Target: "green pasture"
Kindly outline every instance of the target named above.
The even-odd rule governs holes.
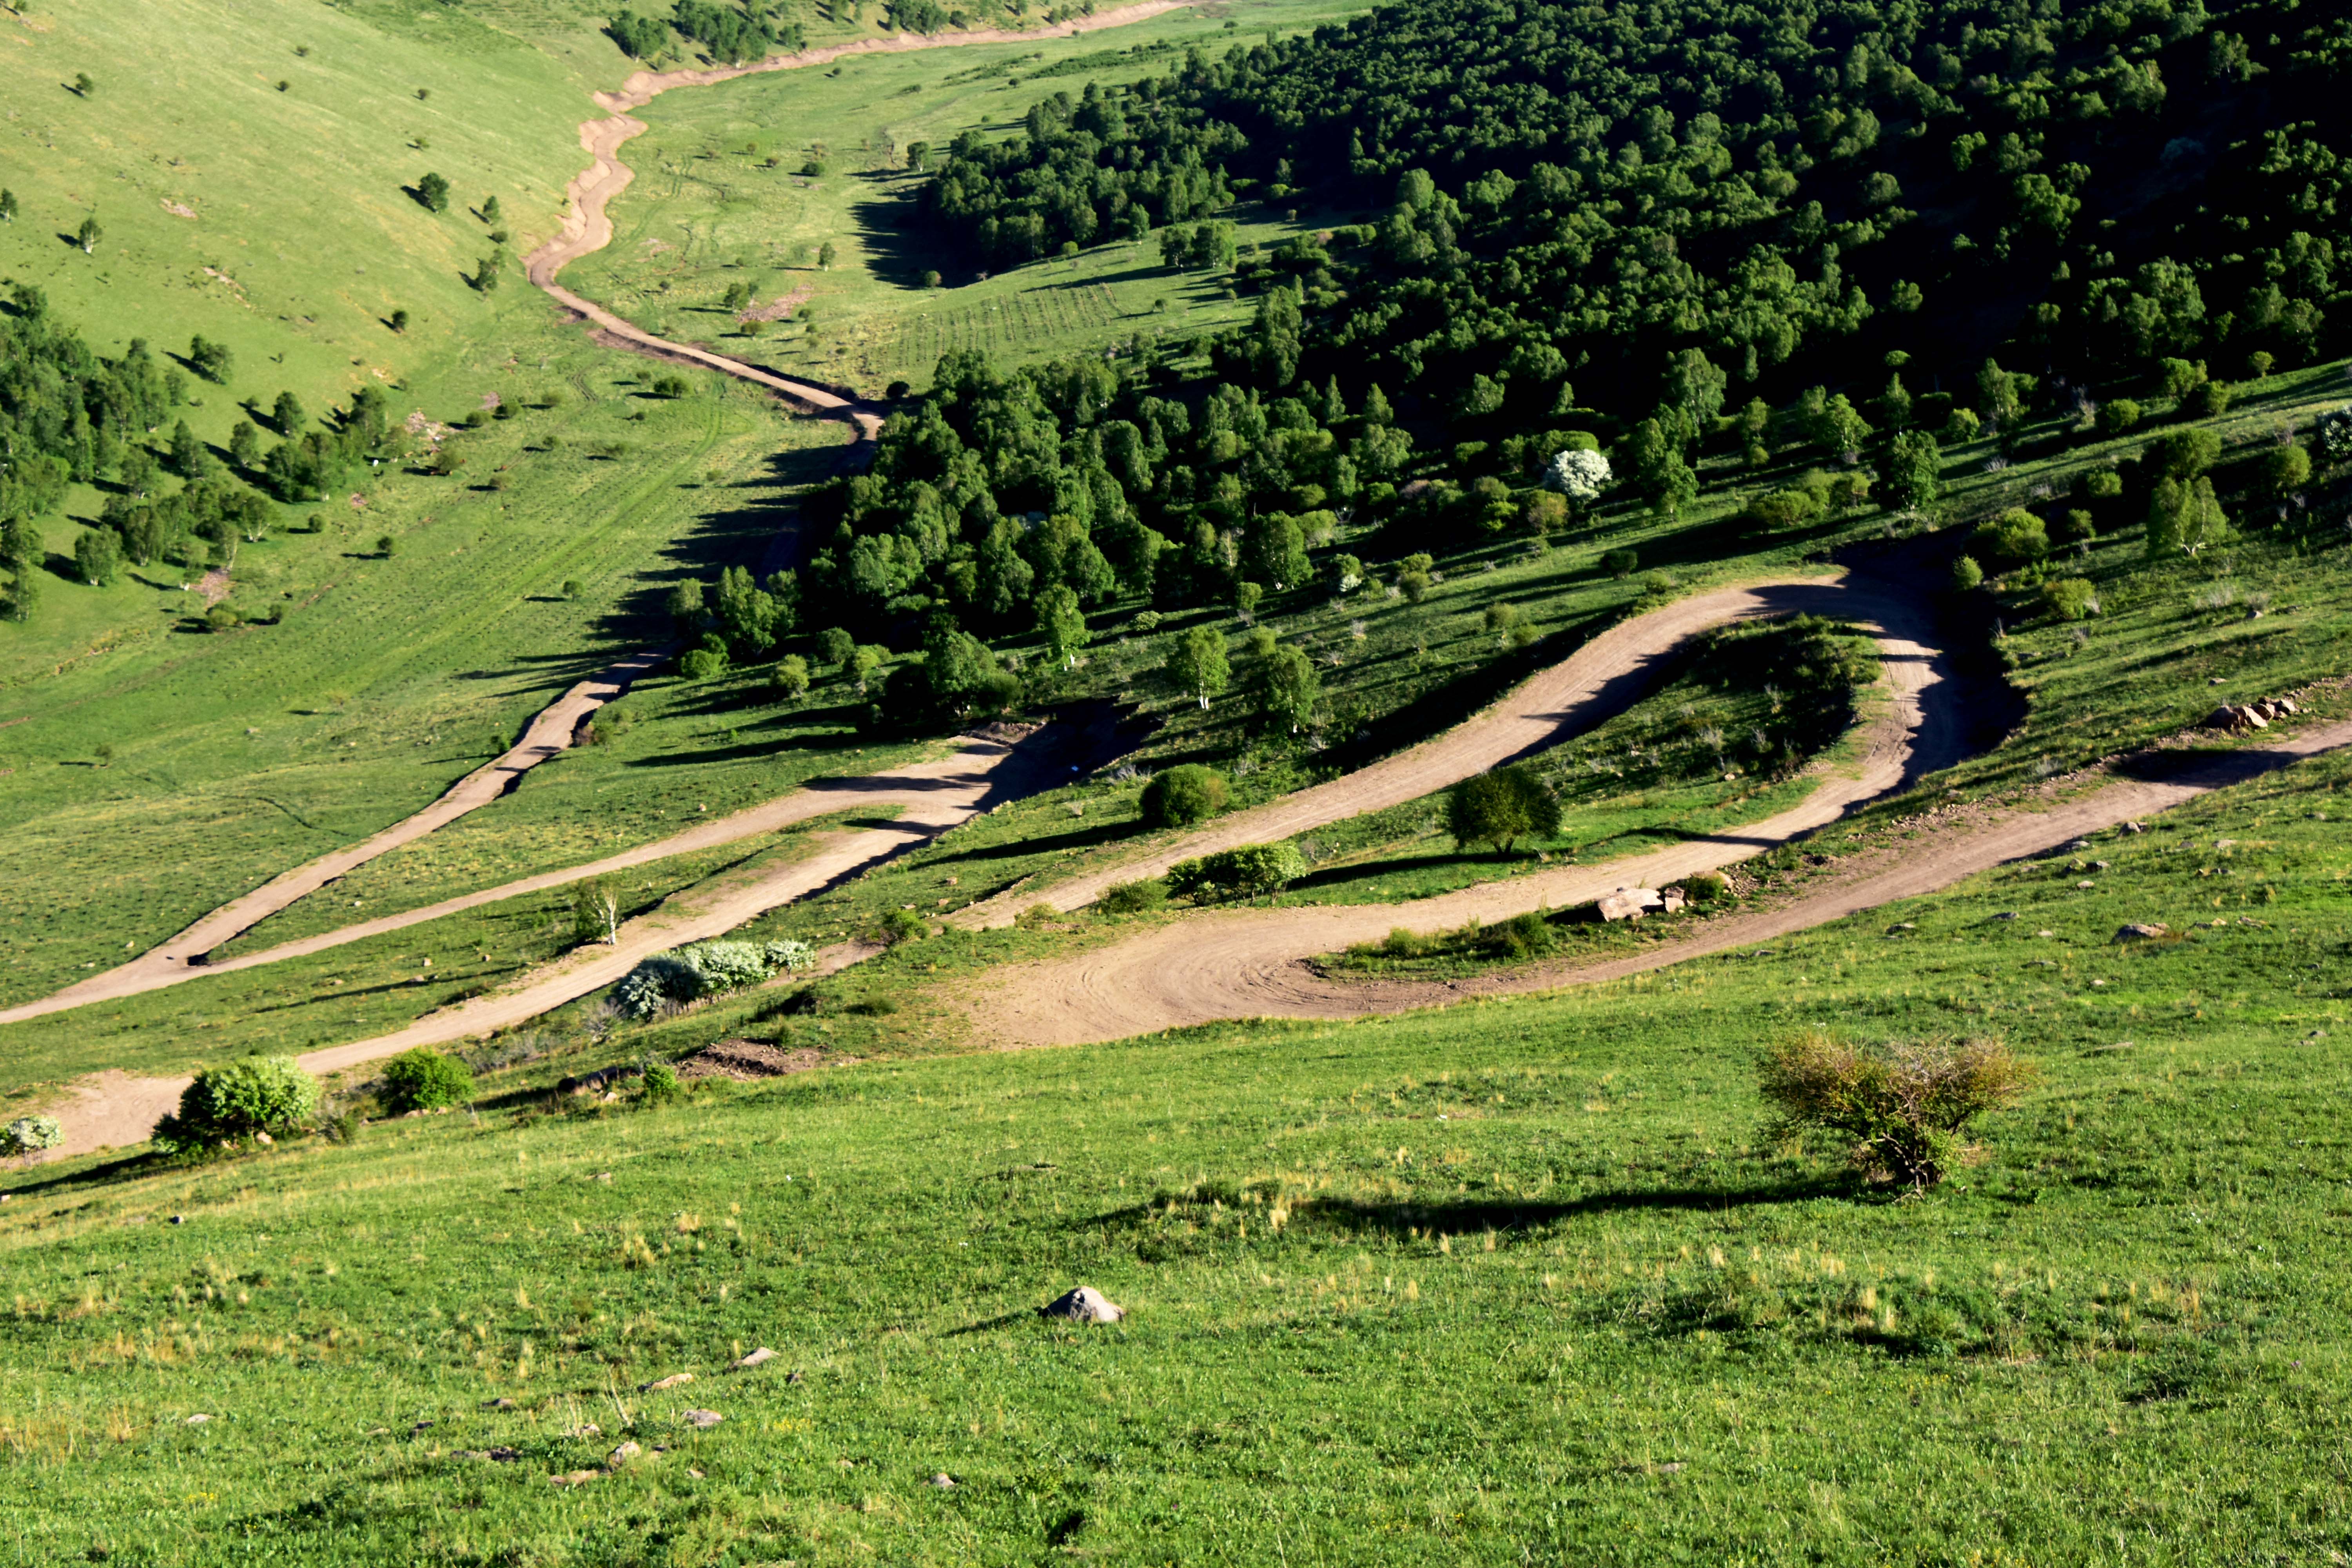
[[[873,397],[899,379],[922,388],[941,353],[979,349],[1002,364],[1113,348],[1138,336],[1192,336],[1246,319],[1252,304],[1234,297],[1222,274],[1163,268],[1156,241],[1110,244],[983,278],[921,220],[906,149],[920,141],[940,153],[961,132],[1011,132],[1039,96],[1167,72],[1194,46],[1209,51],[1342,19],[1363,8],[1339,0],[1230,0],[1071,38],[846,58],[832,68],[762,74],[660,97],[636,115],[652,128],[622,151],[637,178],[612,206],[614,243],[567,268],[565,283],[650,331]],[[1349,217],[1244,205],[1231,215],[1243,245],[1273,243],[1301,226]],[[738,285],[775,319],[748,325],[721,299]]]
[[[18,1394],[0,1425],[16,1556],[213,1563],[229,1550],[280,1562],[728,1563],[1001,1560],[1064,1552],[1155,1560],[1384,1561],[2221,1562],[2321,1556],[2342,1542],[2343,1478],[2314,1458],[2343,1445],[2343,1291],[2321,1258],[2342,1183],[2344,847],[2329,826],[2352,769],[2325,762],[2198,802],[2139,837],[2101,836],[2095,889],[2063,863],[2012,867],[1938,896],[1631,983],[1349,1026],[1237,1025],[1074,1051],[872,1061],[761,1086],[701,1085],[676,1110],[542,1105],[548,1064],[486,1082],[477,1113],[369,1127],[348,1147],[306,1142],[205,1168],[12,1174],[1,1231],[16,1300],[0,1324]],[[1762,1043],[1808,1026],[1868,1038],[1996,1033],[2042,1068],[2026,1103],[1985,1127],[1985,1159],[1927,1198],[1896,1202],[1848,1184],[1835,1153],[1769,1144],[1750,1064]],[[1082,1333],[1038,1323],[1030,1309],[1081,1281],[1129,1307],[1125,1324]],[[2152,918],[2180,940],[2116,947],[2116,923]],[[828,1039],[798,1015],[762,1026],[793,1043]],[[724,1368],[763,1344],[778,1356],[755,1373]]]

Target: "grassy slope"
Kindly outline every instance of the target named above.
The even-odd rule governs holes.
[[[26,216],[0,237],[0,273],[38,284],[102,353],[137,334],[171,348],[198,332],[230,343],[238,366],[226,391],[197,382],[190,422],[217,445],[247,399],[292,390],[316,411],[371,377],[395,388],[395,408],[453,422],[493,393],[511,403],[555,390],[565,405],[457,438],[468,458],[465,485],[384,472],[362,485],[364,508],[331,503],[323,534],[286,533],[239,552],[231,601],[250,611],[283,608],[285,624],[224,638],[188,635],[182,572],[159,565],[100,591],[56,575],[29,626],[9,628],[0,663],[9,727],[0,737],[0,818],[7,821],[0,994],[26,997],[172,930],[276,870],[406,815],[509,739],[523,717],[615,652],[667,635],[649,609],[675,574],[758,555],[782,520],[781,487],[827,470],[838,427],[785,418],[763,399],[707,381],[694,400],[653,405],[633,395],[644,366],[594,346],[519,285],[483,298],[457,279],[488,245],[473,216],[426,214],[398,188],[433,167],[469,203],[498,193],[520,249],[552,226],[590,87],[619,79],[625,63],[578,6],[509,5],[490,14],[531,41],[446,5],[374,5],[339,10],[272,1],[229,15],[100,2],[5,25],[27,82],[97,78],[93,98],[31,96],[13,114],[24,141],[7,173]],[[708,717],[692,703],[657,704],[635,766],[610,763],[595,792],[602,837],[653,833],[685,800],[730,804],[766,794],[776,778],[762,752],[719,760],[690,784],[645,756],[708,751]],[[495,811],[511,841],[458,864],[431,893],[572,853],[581,836],[547,822],[572,813],[568,795],[529,791]],[[56,240],[103,180],[106,241],[91,258]],[[378,319],[400,305],[415,322],[396,337]],[[369,560],[381,532],[400,541],[394,561]],[[80,523],[67,521],[50,542],[63,555]],[[100,498],[83,491],[68,510],[87,518]]]
[[[1178,10],[1110,32],[1037,44],[977,45],[940,53],[847,58],[835,70],[774,73],[661,97],[638,114],[653,128],[623,153],[639,177],[613,210],[616,231],[612,247],[567,269],[566,283],[652,331],[875,396],[898,378],[926,386],[939,355],[953,348],[983,348],[1000,363],[1103,348],[1139,332],[1198,332],[1245,319],[1251,307],[1208,273],[1176,274],[1160,266],[1157,242],[1097,246],[1077,257],[975,279],[967,262],[923,234],[904,150],[918,140],[940,150],[964,129],[1012,130],[1039,96],[1167,71],[1193,44],[1218,53],[1235,38],[1301,30],[1363,10],[1348,0],[1247,0]],[[805,312],[744,337],[719,299],[738,282],[752,286],[761,305],[792,298]],[[1242,242],[1270,243],[1294,229],[1281,211],[1245,206],[1234,214]],[[812,181],[798,173],[820,147],[827,174]],[[955,287],[925,291],[921,278],[937,269]],[[818,269],[818,250],[830,242],[839,252],[831,270]]]
[[[2063,868],[2016,868],[1746,957],[1591,991],[1346,1026],[1219,1027],[1085,1052],[872,1064],[753,1089],[705,1089],[679,1111],[388,1124],[346,1150],[305,1145],[215,1169],[89,1185],[16,1176],[4,1232],[17,1302],[0,1332],[20,1385],[0,1448],[17,1552],[194,1562],[228,1537],[281,1562],[997,1561],[1064,1545],[1114,1556],[1297,1560],[1507,1561],[1571,1552],[1595,1561],[1916,1562],[1994,1551],[2020,1561],[2237,1562],[2250,1540],[2294,1560],[2338,1542],[2344,1481],[2309,1456],[2343,1443],[2344,1304],[2326,1220],[2347,1175],[2335,1108],[2347,1071],[2337,958],[2352,929],[2337,816],[2352,768],[2338,761],[2198,803],[2148,836],[2100,846],[2116,866],[2086,893]],[[1838,1186],[1834,1162],[1760,1148],[1749,1061],[1760,1037],[1828,1020],[1866,1036],[1995,1031],[2043,1065],[2043,1085],[1990,1129],[1988,1162],[1920,1203],[1874,1202]],[[1056,1333],[1025,1310],[1083,1279],[1135,1310],[1120,1330]],[[562,1492],[543,1478],[599,1463],[626,1418],[649,1454],[624,1477]],[[2231,921],[2153,949],[2106,945],[2119,921]],[[709,1375],[762,1342],[782,1353],[762,1374]],[[694,1387],[639,1396],[635,1385],[684,1369]],[[689,1405],[727,1417],[698,1436],[678,1424]],[[521,1450],[511,1467],[462,1456],[500,1444]]]

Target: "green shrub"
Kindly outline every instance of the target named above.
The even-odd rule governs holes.
[[[1732,902],[1737,898],[1728,879],[1717,872],[1703,872],[1685,879],[1683,885],[1686,900],[1693,904],[1714,904]]]
[[[473,1085],[471,1070],[460,1060],[421,1046],[394,1058],[383,1067],[382,1098],[386,1110],[393,1113],[436,1110],[465,1103],[471,1096]]]
[[[1181,764],[1160,772],[1148,783],[1139,798],[1139,809],[1145,823],[1156,827],[1185,826],[1197,823],[1223,811],[1229,800],[1229,789],[1225,778],[1202,764]]]
[[[1779,532],[1800,527],[1816,518],[1822,510],[1821,500],[1804,489],[1792,489],[1756,497],[1747,503],[1743,513],[1750,526],[1761,531]]]
[[[1628,547],[1605,552],[1601,558],[1601,566],[1613,578],[1622,579],[1630,575],[1638,569],[1639,558],[1637,552]]]
[[[1819,1032],[1809,1032],[1776,1048],[1759,1065],[1760,1091],[1781,1113],[1770,1135],[1791,1140],[1817,1129],[1848,1139],[1851,1160],[1871,1181],[1933,1187],[1971,1152],[1958,1139],[1978,1117],[2012,1103],[2033,1077],[2033,1068],[1994,1041],[1904,1043],[1885,1047],[1852,1047]]]
[[[894,909],[883,912],[859,932],[860,937],[886,947],[895,947],[908,942],[924,940],[931,934],[928,923],[915,911]]]
[[[169,1152],[187,1152],[221,1142],[301,1127],[316,1113],[320,1093],[319,1082],[287,1057],[253,1057],[222,1067],[199,1070],[182,1096],[177,1111],[157,1122],[153,1141]]]
[[[2047,555],[2050,546],[2045,524],[2039,516],[2024,509],[2015,507],[1979,525],[1970,536],[1974,552],[2011,565],[2024,564]]]
[[[654,1060],[646,1063],[642,1070],[641,1088],[645,1100],[653,1103],[664,1103],[675,1098],[680,1089],[680,1079],[674,1066],[668,1061]]]
[[[2300,444],[2291,444],[2273,447],[2264,454],[2261,463],[2261,486],[2272,500],[2284,500],[2305,487],[2311,480],[2312,466],[2309,451]]]
[[[2140,422],[2144,412],[2140,404],[2129,398],[2110,399],[2099,408],[2098,426],[2103,434],[2111,436],[2122,434],[2133,428]]]
[[[1482,934],[1482,944],[1491,956],[1512,962],[1546,955],[1554,951],[1559,942],[1555,929],[1538,913],[1529,910],[1486,929]]]
[[[1283,887],[1307,874],[1307,862],[1295,846],[1285,843],[1244,846],[1177,864],[1166,874],[1170,892],[1201,900],[1222,897],[1277,895]]]
[[[1098,901],[1098,907],[1103,912],[1113,915],[1126,915],[1148,912],[1165,905],[1169,889],[1164,882],[1157,879],[1117,883],[1108,888]]]
[[[2099,605],[2095,586],[2085,579],[2068,578],[2050,582],[2042,585],[2042,595],[2045,604],[2059,618],[2068,621],[2079,621],[2097,613]]]
[[[1952,586],[1957,591],[1965,593],[1979,587],[1984,580],[1984,574],[1980,565],[1973,557],[1963,554],[1953,562],[1950,574]]]
[[[1535,770],[1523,764],[1509,764],[1453,784],[1447,795],[1446,826],[1460,848],[1483,841],[1507,855],[1520,837],[1549,837],[1559,832],[1560,809],[1556,796]]]
[[[687,680],[698,682],[713,679],[724,672],[726,668],[725,656],[712,649],[698,647],[685,652],[679,661],[680,675]]]
[[[774,687],[779,696],[786,701],[795,700],[806,695],[813,682],[807,660],[801,655],[785,655],[776,665],[773,677]]]
[[[1437,944],[1434,940],[1424,937],[1402,926],[1392,929],[1377,950],[1384,956],[1402,959],[1418,958],[1431,952]]]

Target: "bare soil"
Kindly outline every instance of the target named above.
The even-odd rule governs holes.
[[[1696,594],[1611,627],[1465,722],[1402,753],[1340,778],[1222,818],[1131,855],[1110,854],[1071,879],[1042,889],[1020,887],[957,914],[953,924],[982,929],[1011,923],[1023,910],[1040,902],[1067,912],[1092,903],[1115,883],[1159,876],[1181,860],[1238,846],[1288,838],[1344,818],[1426,796],[1463,778],[1551,746],[1628,707],[1655,685],[1661,667],[1690,637],[1730,622],[1799,614],[1837,616],[1860,624],[1874,634],[1895,700],[1891,710],[1874,725],[1862,780],[1850,782],[1778,820],[1781,837],[1831,819],[1848,805],[1898,786],[1906,778],[1959,760],[1965,730],[1948,702],[1935,700],[1949,685],[1927,605],[1873,578],[1816,574],[1774,578]],[[1734,858],[1767,846],[1748,841],[1762,828],[1742,831]]]
[[[2018,808],[1953,833],[1931,833],[1868,858],[1786,903],[1708,921],[1688,938],[1617,959],[1543,964],[1460,981],[1342,981],[1321,975],[1310,961],[1401,927],[1424,933],[1538,910],[1568,908],[1625,886],[1654,886],[1748,855],[1826,819],[1821,810],[1851,788],[1833,781],[1796,811],[1739,831],[1736,841],[1684,846],[1595,868],[1554,869],[1409,905],[1215,912],[1193,916],[1095,951],[1030,965],[992,977],[992,989],[966,999],[977,1037],[1002,1047],[1090,1043],[1202,1023],[1248,1017],[1349,1018],[1445,1005],[1477,996],[1536,992],[1610,980],[1780,938],[1896,900],[1923,896],[2007,862],[2046,853],[2095,832],[2153,816],[2197,796],[2352,742],[2352,721],[2336,721],[2147,777],[2122,777],[2042,809]]]

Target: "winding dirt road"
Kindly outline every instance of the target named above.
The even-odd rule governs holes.
[[[521,1024],[618,980],[653,953],[723,934],[779,906],[833,886],[921,845],[1002,803],[1039,790],[1100,759],[1111,741],[1108,725],[1060,724],[962,736],[939,757],[889,772],[813,787],[780,804],[802,803],[798,815],[734,837],[861,805],[898,805],[896,819],[824,832],[810,854],[746,874],[719,877],[675,895],[655,910],[624,923],[616,944],[586,946],[530,973],[516,984],[433,1013],[400,1031],[304,1055],[299,1062],[315,1074],[339,1071],[423,1045],[444,1046]],[[63,1158],[144,1142],[156,1119],[174,1108],[187,1078],[141,1078],[112,1071],[81,1081],[58,1110],[68,1140],[44,1158]],[[325,944],[340,932],[271,952],[277,956]],[[228,969],[272,956],[257,953]]]
[[[1402,927],[1423,933],[1591,900],[1626,886],[1654,886],[1753,854],[1802,819],[1819,826],[1830,800],[1861,798],[1848,784],[1832,783],[1797,810],[1722,839],[1703,841],[1587,869],[1553,870],[1407,905],[1277,910],[1195,916],[1099,950],[1008,971],[968,1004],[979,1037],[1005,1047],[1090,1043],[1192,1025],[1250,1017],[1351,1018],[1617,979],[1816,927],[1880,905],[1931,893],[2000,865],[2056,850],[2084,836],[2157,815],[2211,792],[2352,743],[2352,721],[2341,721],[2222,756],[2197,758],[2160,776],[2120,779],[2039,812],[2018,811],[1985,826],[1888,853],[1787,904],[1708,921],[1687,938],[1622,958],[1542,965],[1456,982],[1344,982],[1324,978],[1306,961]]]
[[[1138,22],[1188,5],[1191,0],[1148,0],[1039,29],[982,29],[950,35],[901,34],[778,56],[740,67],[635,72],[615,91],[593,95],[607,117],[581,125],[581,142],[592,163],[568,187],[569,209],[557,234],[525,258],[528,279],[575,315],[601,329],[607,342],[656,357],[695,363],[764,387],[807,413],[845,420],[853,428],[853,448],[871,444],[879,431],[883,416],[870,405],[815,385],[774,374],[731,357],[662,339],[560,285],[558,276],[566,264],[607,247],[614,234],[608,205],[634,181],[634,172],[619,157],[620,147],[649,128],[630,112],[674,89],[711,85],[748,75],[824,65],[850,56],[1072,37]]]
[[[1072,911],[1096,900],[1114,883],[1160,876],[1179,860],[1243,845],[1288,838],[1347,817],[1423,798],[1465,777],[1558,743],[1628,707],[1655,685],[1661,665],[1692,637],[1720,625],[1803,613],[1851,620],[1873,631],[1895,698],[1895,710],[1874,726],[1863,793],[1832,784],[1804,806],[1774,820],[1780,838],[1831,819],[1848,805],[1960,759],[1964,729],[1946,703],[1929,700],[1944,678],[1923,605],[1868,578],[1814,575],[1773,578],[1698,594],[1608,628],[1559,663],[1535,675],[1491,708],[1427,742],[1344,777],[1282,797],[1040,889],[1018,888],[960,912],[954,924],[982,928],[1008,924],[1033,903]],[[1769,829],[1763,825],[1741,836],[1742,854],[1754,853]]]
[[[2,1025],[100,1001],[113,1000],[244,965],[247,960],[217,966],[205,964],[205,954],[315,890],[396,847],[422,837],[511,792],[527,772],[569,748],[583,721],[667,656],[666,650],[648,650],[630,657],[577,684],[533,718],[514,748],[460,779],[432,805],[357,844],[330,853],[287,871],[207,914],[170,940],[129,962],[33,1002],[0,1012]]]

